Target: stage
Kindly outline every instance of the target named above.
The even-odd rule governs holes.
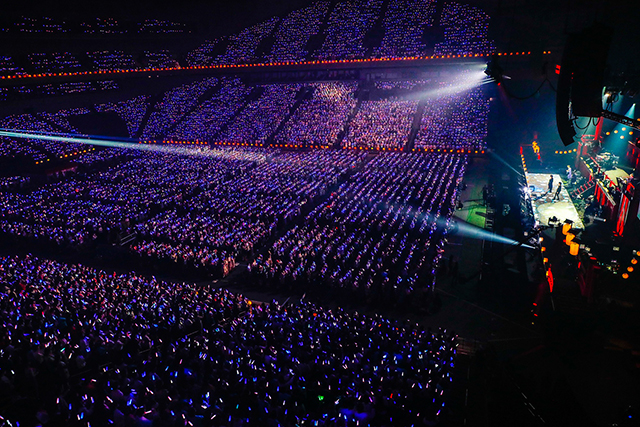
[[[553,188],[551,192],[548,192],[548,183],[550,175],[548,174],[530,173],[532,174],[526,174],[527,184],[531,191],[530,195],[535,219],[537,224],[548,225],[548,219],[555,216],[561,223],[568,219],[573,221],[573,228],[584,229],[584,225],[567,191],[563,184],[558,200],[553,200],[558,184],[561,180],[560,175],[553,173]]]

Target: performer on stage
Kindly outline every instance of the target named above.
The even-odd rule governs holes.
[[[562,187],[562,181],[559,181],[558,184],[555,194],[552,200],[552,201],[559,200],[560,200],[560,194]]]

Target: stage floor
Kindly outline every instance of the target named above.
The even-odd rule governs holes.
[[[617,178],[624,180],[628,179],[629,175],[627,172],[622,169],[618,168],[614,168],[616,169],[605,171],[605,175],[609,177],[610,180],[617,184]]]
[[[552,200],[557,188],[557,184],[561,179],[559,174],[553,174],[553,181],[554,183],[552,192],[548,193],[548,186],[549,174],[530,173],[532,174],[526,174],[527,181],[529,188],[533,188],[531,195],[535,220],[542,225],[548,225],[548,219],[554,216],[562,223],[567,219],[573,221],[573,227],[579,229],[584,229],[584,225],[564,185],[561,190],[560,199],[555,201]]]

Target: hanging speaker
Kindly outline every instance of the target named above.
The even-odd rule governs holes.
[[[576,133],[573,127],[573,121],[575,117],[600,117],[602,112],[602,91],[604,83],[604,73],[613,31],[610,27],[597,23],[579,33],[569,35],[564,49],[560,67],[560,73],[558,82],[556,104],[556,116],[558,129],[561,139],[565,145],[571,144]]]
[[[604,84],[604,76],[609,49],[613,32],[611,28],[601,24],[596,24],[569,38],[569,43],[573,44],[570,50],[572,56],[568,59],[570,63],[569,67],[572,72],[571,99],[573,112],[576,116],[593,117],[600,117],[602,109],[602,91]]]

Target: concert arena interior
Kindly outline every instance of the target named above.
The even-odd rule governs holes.
[[[203,427],[636,426],[640,417],[640,114],[634,110],[640,89],[639,25],[629,2],[582,0],[354,0],[89,2],[63,0],[56,2],[11,2],[0,15],[0,427]]]

